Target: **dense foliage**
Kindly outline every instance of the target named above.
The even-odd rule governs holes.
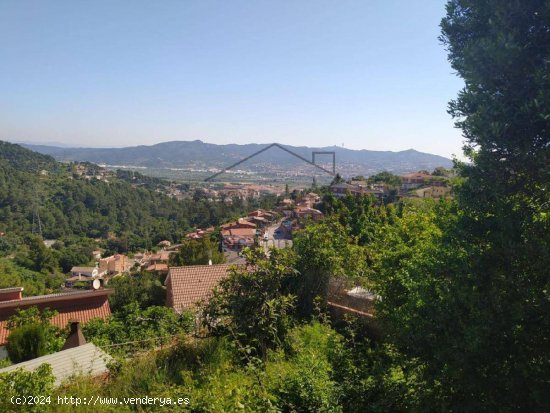
[[[165,239],[176,241],[182,238],[185,232],[195,227],[205,227],[216,225],[243,212],[245,207],[243,202],[237,200],[230,205],[203,200],[190,200],[178,201],[156,191],[112,177],[105,181],[94,178],[84,179],[72,173],[71,166],[57,163],[51,157],[38,154],[13,144],[2,142],[0,149],[0,231],[23,235],[31,232],[34,214],[36,231],[38,212],[45,238],[59,238],[73,235],[92,238],[114,236],[124,239],[129,250],[137,248],[150,248],[158,242]]]
[[[245,251],[247,262],[246,266],[234,267],[229,278],[221,281],[219,289],[215,293],[204,312],[204,321],[214,332],[231,335],[240,346],[247,349],[247,354],[253,353],[263,359],[267,358],[267,351],[278,346],[283,342],[288,330],[292,324],[292,319],[290,315],[295,305],[295,297],[292,293],[290,287],[292,280],[297,274],[293,267],[293,255],[284,250],[273,250],[268,259],[264,255],[262,249]]]
[[[186,239],[182,241],[181,245],[176,253],[171,255],[170,260],[170,265],[173,266],[201,265],[206,265],[210,261],[214,264],[225,263],[225,256],[218,246],[206,236],[200,239]]]
[[[131,303],[136,303],[142,309],[152,306],[160,306],[164,305],[166,298],[166,292],[162,282],[164,277],[151,273],[142,270],[140,273],[117,277],[112,278],[109,282],[108,287],[115,290],[114,294],[109,297],[110,308],[114,312],[120,311],[127,305]]]
[[[26,324],[12,329],[7,340],[6,349],[8,353],[8,356],[13,363],[18,363],[36,358],[47,354],[46,345],[46,335],[43,326],[39,324]]]
[[[93,319],[84,326],[83,331],[84,335],[88,340],[114,354],[123,354],[132,353],[138,350],[152,349],[158,346],[167,344],[174,340],[177,335],[187,333],[193,328],[193,318],[188,314],[179,315],[166,306],[152,306],[141,310],[136,302],[131,302],[105,320],[97,318]]]
[[[451,63],[466,85],[449,109],[464,132],[471,164],[460,164],[455,200],[404,202],[393,205],[377,205],[371,197],[323,197],[322,209],[328,218],[295,233],[293,250],[247,251],[247,266],[235,268],[215,293],[203,316],[210,329],[206,338],[183,337],[171,347],[122,364],[106,384],[82,380],[56,392],[88,391],[119,396],[143,392],[152,396],[189,394],[192,412],[269,411],[294,412],[550,412],[549,381],[550,315],[550,178],[549,174],[550,126],[550,4],[546,1],[450,0],[441,27]],[[153,336],[152,341],[173,338],[175,323],[183,323],[157,307],[141,308],[136,301],[115,313],[110,321],[89,323],[86,332],[102,345]],[[323,313],[330,278],[340,278],[370,288],[375,305],[375,320],[341,320],[332,327]],[[375,323],[383,333],[373,341],[369,336],[368,323]],[[28,257],[31,263],[47,259],[40,254]]]
[[[8,413],[12,412],[17,413],[23,411],[26,407],[28,411],[39,412],[44,412],[49,410],[49,404],[34,404],[32,406],[24,406],[14,403],[12,398],[28,395],[48,397],[52,393],[54,380],[52,372],[51,366],[47,364],[42,364],[37,369],[32,372],[20,370],[0,374],[0,411]]]
[[[44,336],[45,350],[47,354],[55,352],[60,350],[65,341],[67,329],[61,329],[55,326],[50,323],[51,319],[57,314],[57,312],[49,309],[41,310],[34,306],[26,309],[17,309],[15,313],[11,316],[8,319],[6,327],[12,331],[18,330],[25,331],[26,326],[40,326],[41,330],[39,334]],[[24,333],[20,333],[21,337],[25,335]],[[8,339],[12,338],[11,333]],[[36,334],[34,331],[30,334]]]

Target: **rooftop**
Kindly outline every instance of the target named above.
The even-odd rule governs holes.
[[[52,318],[51,323],[57,327],[64,328],[68,324],[70,320],[76,320],[80,322],[85,323],[94,318],[106,318],[111,315],[109,304],[107,298],[114,291],[111,289],[100,289],[98,290],[83,290],[37,296],[27,297],[0,302],[0,346],[5,344],[10,332],[7,328],[7,320],[19,309],[23,309],[35,306],[42,310],[46,308],[57,311],[59,313]]]
[[[165,282],[167,289],[167,305],[175,309],[175,311],[180,312],[185,309],[195,307],[201,302],[207,299],[211,296],[212,292],[219,282],[228,276],[230,268],[235,267],[230,264],[218,264],[216,265],[199,265],[191,266],[171,267]]]
[[[108,372],[107,364],[113,359],[109,355],[91,343],[88,343],[83,345],[40,357],[4,368],[0,369],[0,373],[6,373],[21,369],[28,371],[33,371],[42,364],[49,364],[52,368],[52,372],[55,379],[54,385],[58,386],[65,380],[77,374],[83,374],[93,376],[97,376]]]

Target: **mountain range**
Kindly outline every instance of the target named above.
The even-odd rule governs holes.
[[[118,148],[75,148],[21,143],[22,145],[34,151],[52,156],[58,161],[87,161],[99,164],[156,168],[223,168],[241,160],[268,146],[270,144],[234,144],[218,145],[196,140],[194,141],[172,141],[155,144]],[[385,170],[397,173],[402,173],[420,170],[432,170],[440,165],[447,168],[452,167],[452,161],[445,157],[417,151],[413,149],[395,152],[389,151],[355,150],[336,146],[324,147],[313,147],[281,145],[307,159],[311,159],[313,151],[336,152],[336,170],[344,175],[371,174]],[[268,172],[282,168],[290,170],[303,167],[312,167],[279,148],[274,147],[252,158],[239,166],[239,168],[256,172]],[[317,163],[327,166],[333,161],[328,155],[318,155]]]

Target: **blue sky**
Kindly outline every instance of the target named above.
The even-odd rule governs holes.
[[[125,146],[175,140],[202,140],[214,143],[280,142],[286,144],[316,146],[343,145],[353,149],[402,150],[411,148],[446,156],[461,155],[462,138],[446,111],[448,101],[455,96],[462,85],[447,62],[445,50],[437,38],[445,4],[444,0],[280,1],[97,1],[52,1],[0,0],[0,139],[68,143],[80,146]]]

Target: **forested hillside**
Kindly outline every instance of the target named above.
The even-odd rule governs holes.
[[[107,182],[94,179],[82,179],[73,172],[71,164],[60,164],[49,156],[42,155],[13,144],[2,142],[0,146],[0,231],[10,235],[24,235],[32,232],[33,214],[36,227],[39,214],[44,238],[58,238],[74,235],[93,238],[113,236],[122,237],[133,247],[147,247],[163,239],[178,241],[191,227],[215,225],[243,211],[243,203],[236,202],[231,206],[205,201],[177,201],[165,195],[144,187],[134,187],[124,180],[124,174],[120,175],[121,179],[114,177]]]
[[[63,283],[64,275],[75,265],[93,265],[92,250],[102,247],[106,254],[133,252],[137,250],[154,248],[161,239],[178,242],[194,227],[206,227],[219,224],[242,213],[247,209],[256,206],[237,199],[230,205],[204,200],[192,200],[177,201],[156,190],[165,182],[138,174],[129,175],[123,171],[100,180],[95,177],[100,168],[92,164],[83,165],[90,175],[77,174],[77,165],[59,163],[52,158],[6,142],[0,142],[0,288],[16,286],[23,286],[25,295],[36,295],[57,291]],[[52,248],[47,248],[42,239],[56,239]]]

